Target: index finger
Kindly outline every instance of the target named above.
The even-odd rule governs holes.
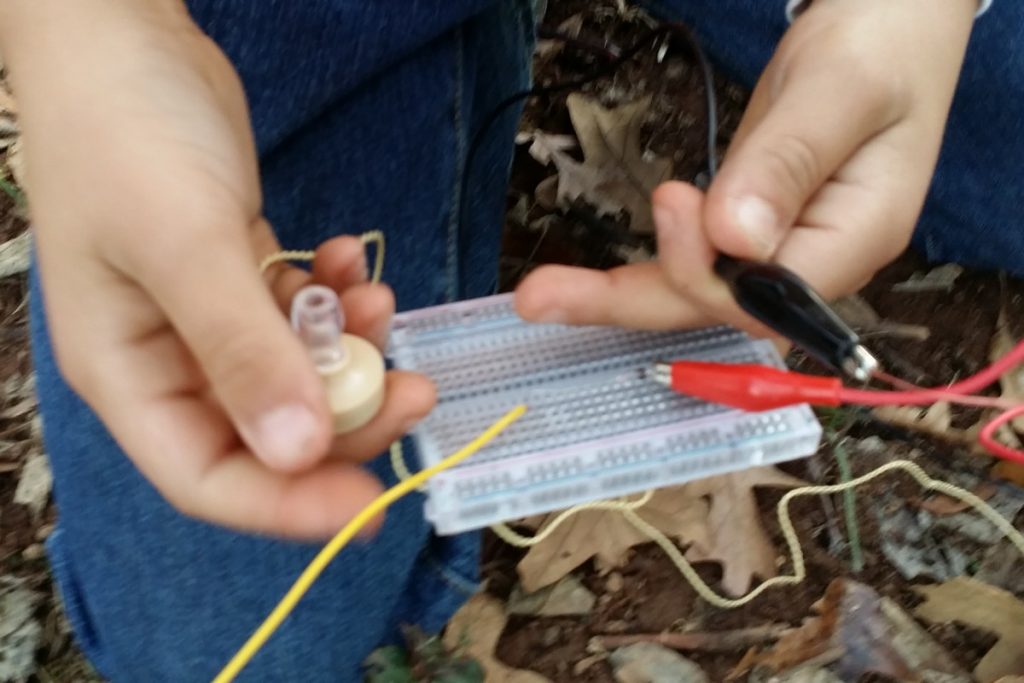
[[[580,325],[610,325],[642,329],[677,329],[707,324],[711,321],[695,307],[676,293],[656,262],[648,262],[623,266],[604,271],[565,266],[543,266],[532,272],[515,290],[515,307],[520,316],[531,322],[547,322]]]

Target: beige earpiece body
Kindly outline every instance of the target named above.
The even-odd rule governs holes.
[[[344,315],[337,293],[323,285],[306,285],[294,296],[291,309],[292,326],[306,347],[324,383],[336,435],[351,432],[368,423],[381,408],[384,396],[386,368],[383,357],[374,345],[364,339],[344,332]]]
[[[377,413],[383,404],[385,380],[385,366],[383,358],[375,346],[362,338],[349,334],[342,334],[340,342],[344,350],[345,359],[341,366],[332,371],[321,373],[325,384],[329,404],[334,420],[334,433],[345,434],[366,425]]]

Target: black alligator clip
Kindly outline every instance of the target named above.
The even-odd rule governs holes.
[[[810,286],[794,273],[778,264],[739,259],[721,254],[714,265],[715,271],[730,287],[734,297],[742,309],[825,365],[858,381],[867,381],[878,366],[878,362],[861,343],[858,336],[823,300]]]

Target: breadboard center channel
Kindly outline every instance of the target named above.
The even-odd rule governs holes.
[[[806,404],[758,413],[748,413],[679,395],[640,376],[655,361],[683,359],[785,366],[770,342],[754,340],[733,328],[719,327],[685,331],[658,332],[526,323],[515,314],[510,294],[416,310],[396,315],[388,354],[396,368],[423,373],[437,385],[439,404],[412,434],[422,468],[433,465],[468,441],[510,407],[524,402],[530,410],[480,454],[429,481],[425,514],[439,534],[452,534],[598,500],[622,496],[751,467],[800,458],[816,452],[822,433],[821,425]]]

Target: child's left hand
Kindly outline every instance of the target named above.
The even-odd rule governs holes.
[[[721,170],[706,194],[682,182],[667,182],[653,193],[653,214],[657,226],[658,262],[619,267],[608,272],[553,266],[537,269],[517,290],[517,307],[530,320],[652,328],[675,328],[722,321],[761,335],[768,331],[741,311],[711,268],[717,253],[781,262],[795,271],[830,299],[856,291],[907,247],[931,180],[977,4],[974,0],[818,0],[791,27],[758,83]]]

